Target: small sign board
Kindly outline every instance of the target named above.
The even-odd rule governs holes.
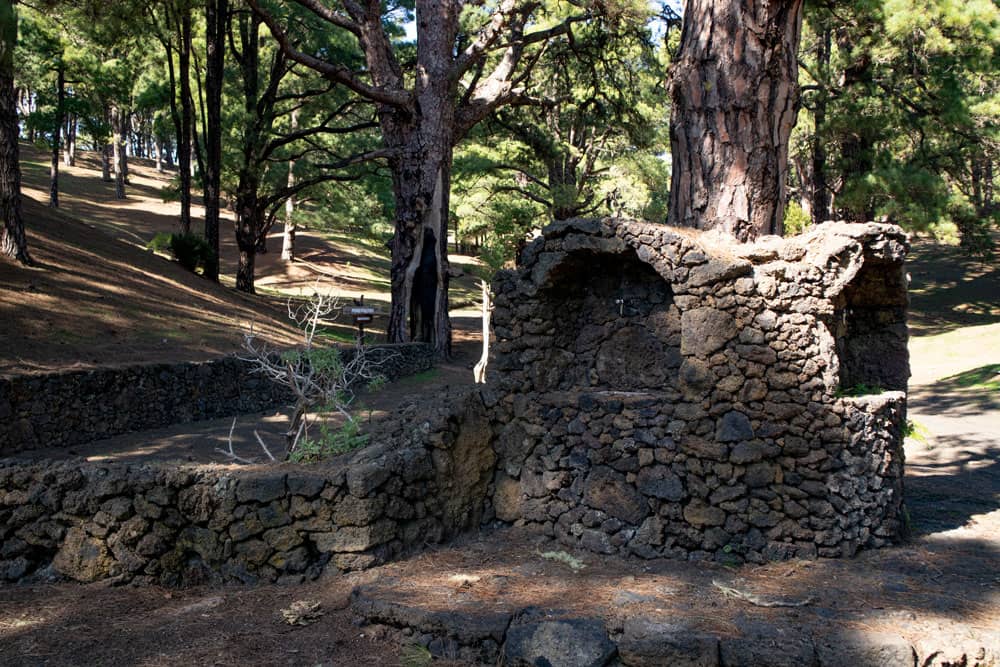
[[[364,295],[360,299],[356,299],[353,305],[345,309],[347,313],[351,315],[353,322],[358,329],[358,339],[363,341],[364,335],[364,328],[366,324],[372,322],[376,313],[376,308],[364,305]]]

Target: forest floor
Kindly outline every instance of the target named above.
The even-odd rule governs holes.
[[[1000,646],[1000,428],[1000,269],[966,260],[957,249],[918,242],[908,266],[912,277],[910,414],[918,436],[907,440],[906,500],[914,535],[907,543],[845,560],[794,561],[731,569],[715,564],[668,561],[630,561],[573,552],[582,569],[550,556],[563,548],[514,531],[477,535],[380,568],[292,586],[197,588],[174,590],[60,583],[0,587],[0,665],[429,665],[426,655],[402,646],[382,629],[355,625],[349,594],[360,584],[415,610],[447,612],[466,619],[533,606],[545,614],[603,618],[613,625],[629,614],[666,622],[680,621],[727,637],[757,623],[790,629],[819,628],[833,641],[865,644],[883,636],[901,636],[914,645],[958,652],[971,645]],[[95,459],[177,458],[209,462],[231,421],[219,420],[129,436],[74,451]],[[398,384],[370,404],[376,414],[413,394],[434,395],[444,386],[471,382],[468,365],[475,357],[474,343],[465,342],[455,363]],[[299,599],[320,602],[326,614],[311,626],[293,627],[281,621],[280,611]],[[717,582],[763,597],[774,596],[810,604],[788,608],[766,608],[725,595],[712,582]],[[99,363],[73,360],[68,350],[51,356],[23,347],[37,366]],[[33,345],[63,344],[38,330]],[[61,252],[54,236],[48,262],[56,263]],[[259,415],[278,430],[283,415]],[[161,350],[136,344],[134,354]],[[77,242],[82,251],[90,248],[88,236]],[[226,352],[221,342],[205,356]],[[261,309],[260,300],[250,300],[249,311]],[[0,300],[7,288],[0,272]],[[184,344],[168,350],[183,355]],[[163,275],[159,265],[145,270]],[[179,274],[170,280],[185,286]]]
[[[343,233],[299,230],[296,262],[281,262],[282,224],[276,224],[268,238],[268,252],[256,258],[257,296],[247,295],[233,290],[237,253],[230,211],[224,211],[220,236],[221,284],[214,284],[181,268],[177,263],[145,249],[156,233],[178,231],[179,203],[162,201],[162,189],[170,184],[172,173],[159,174],[149,160],[133,159],[126,200],[115,200],[114,184],[102,181],[98,154],[81,150],[73,168],[60,164],[60,208],[48,208],[49,155],[22,143],[23,201],[29,248],[38,266],[28,269],[0,261],[0,311],[4,334],[0,352],[0,375],[129,364],[211,359],[239,350],[243,333],[252,323],[257,333],[279,345],[294,344],[298,332],[287,320],[286,299],[311,293],[316,286],[346,300],[362,296],[381,313],[388,313],[388,250],[365,242],[352,241]],[[454,280],[451,299],[459,341],[479,317],[475,309],[462,311],[479,300],[478,278],[486,272],[475,258],[457,255],[450,260],[464,275]],[[330,324],[326,334],[337,340],[350,341],[355,332],[345,316]],[[202,230],[204,210],[198,201],[192,208],[192,229]],[[376,324],[384,326],[385,317],[377,317]]]

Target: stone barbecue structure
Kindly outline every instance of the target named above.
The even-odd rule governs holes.
[[[711,235],[628,220],[571,220],[551,226],[522,253],[522,268],[497,275],[494,355],[486,384],[441,395],[415,396],[373,434],[369,447],[318,465],[236,466],[39,460],[26,451],[45,444],[65,445],[95,437],[86,420],[69,421],[51,402],[93,384],[95,395],[128,397],[134,388],[167,393],[163,382],[179,376],[158,368],[0,381],[0,410],[35,424],[29,433],[0,429],[0,450],[22,457],[0,459],[0,581],[43,581],[52,577],[175,585],[224,581],[300,581],[328,569],[348,571],[377,565],[481,526],[523,525],[571,546],[627,557],[709,559],[732,563],[854,554],[859,548],[881,546],[901,535],[905,389],[909,374],[906,344],[906,236],[894,225],[829,223],[804,236],[742,245]],[[180,368],[185,380],[165,396],[183,406],[240,371],[231,364]],[[124,412],[118,431],[167,420],[165,410]],[[399,374],[425,367],[431,361],[417,349]],[[244,408],[234,397],[226,410]],[[266,389],[260,401],[278,400]],[[205,416],[187,409],[181,418]]]
[[[878,547],[898,536],[902,528],[903,436],[908,365],[906,318],[905,233],[892,225],[829,223],[806,235],[742,245],[714,235],[630,220],[572,220],[548,227],[522,254],[521,268],[497,276],[494,322],[498,343],[491,381],[498,403],[493,409],[497,465],[492,498],[493,512],[498,520],[534,526],[565,544],[609,554],[756,562],[794,557],[850,556],[862,547]]]

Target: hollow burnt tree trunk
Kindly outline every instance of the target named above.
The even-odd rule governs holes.
[[[673,161],[670,210],[670,224],[706,229],[722,229],[743,241],[782,232],[789,137],[796,120],[798,102],[797,57],[804,0],[772,0],[768,2],[748,0],[686,0],[679,56],[671,71],[670,84],[673,105],[670,131]]]
[[[448,309],[448,293],[450,270],[447,253],[451,166],[455,136],[455,103],[449,78],[451,48],[457,29],[457,15],[441,11],[432,28],[423,29],[418,57],[418,69],[426,73],[416,85],[414,112],[391,112],[380,114],[383,140],[387,147],[396,149],[396,158],[390,160],[395,202],[395,231],[392,243],[391,288],[391,311],[386,333],[390,342],[420,341],[432,343],[440,356],[450,355],[451,325]]]
[[[17,26],[13,3],[8,0],[0,0],[0,217],[2,224],[0,231],[0,254],[26,265],[32,264],[24,229],[21,205],[19,152],[18,140],[17,95],[14,85],[13,53],[17,35]]]

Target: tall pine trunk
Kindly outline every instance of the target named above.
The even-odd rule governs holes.
[[[205,92],[207,100],[205,142],[206,149],[204,201],[205,207],[205,238],[212,249],[217,261],[206,267],[205,277],[217,282],[219,278],[219,234],[222,145],[221,99],[224,70],[227,0],[206,0],[206,43],[207,47]]]
[[[673,224],[704,229],[721,229],[744,241],[766,234],[782,234],[788,146],[798,107],[797,62],[803,0],[686,0],[679,58],[672,67],[670,84],[672,100],[671,137],[673,167],[669,221]]]
[[[185,5],[181,7],[180,26],[179,67],[178,75],[180,86],[181,108],[181,131],[178,140],[178,156],[180,183],[180,200],[181,206],[180,225],[182,233],[188,234],[191,230],[192,145],[192,137],[194,114],[190,85],[190,60],[192,40],[190,7]]]
[[[10,0],[0,0],[0,217],[2,224],[0,231],[0,254],[26,265],[32,264],[25,235],[21,207],[20,174],[18,137],[17,96],[13,80],[14,70],[13,54],[17,36],[17,24],[13,4]]]
[[[129,163],[128,157],[131,152],[134,156],[134,151],[129,150],[132,135],[131,126],[131,113],[122,109],[120,118],[121,126],[121,135],[122,139],[118,144],[120,169],[121,168],[123,184],[130,184]]]
[[[811,142],[812,174],[812,223],[817,224],[827,221],[830,216],[830,198],[826,177],[827,173],[826,132],[826,119],[828,100],[828,93],[824,84],[818,91],[813,109],[814,121],[814,129]],[[817,69],[825,80],[824,83],[828,82],[832,32],[829,26],[824,26],[819,41],[817,52]]]
[[[260,205],[258,176],[249,169],[242,169],[237,190],[236,203],[236,237],[239,255],[236,277],[236,289],[251,294],[255,293],[255,261],[259,245],[259,232],[263,227],[263,212]]]
[[[285,206],[285,215],[281,259],[286,262],[293,262],[295,253],[295,244],[297,228],[293,218],[295,206],[295,195],[293,194],[286,199]],[[291,190],[295,185],[295,160],[291,159],[288,163],[287,187]],[[290,132],[294,134],[298,129],[299,109],[294,109],[290,115]]]
[[[456,139],[455,99],[448,74],[457,16],[448,14],[449,19],[422,33],[426,46],[418,51],[418,69],[427,73],[425,77],[419,77],[415,92],[415,109],[419,117],[380,114],[383,141],[388,147],[397,149],[397,157],[390,160],[395,200],[395,231],[392,243],[391,284],[391,306],[387,335],[390,342],[425,341],[432,344],[437,355],[447,357],[451,352],[451,324],[448,307],[448,294],[450,271],[447,240],[453,147]]]
[[[69,114],[66,120],[65,137],[63,156],[63,161],[65,166],[75,166],[75,155],[78,120],[75,114]]]
[[[112,158],[111,157],[112,147],[110,143],[104,143],[101,147],[102,180],[105,182],[112,182],[111,169]]]
[[[427,155],[422,163],[401,162],[393,171],[396,209],[396,222],[392,248],[391,285],[392,303],[387,332],[388,339],[393,342],[419,341],[432,343],[437,353],[443,356],[450,355],[451,327],[447,300],[450,274],[447,253],[448,212],[450,189],[451,145],[447,142],[442,144],[445,154]],[[422,177],[408,178],[419,173]]]
[[[123,127],[123,115],[121,111],[117,106],[113,106],[111,110],[112,139],[111,150],[112,154],[116,199],[121,200],[126,199],[125,184],[124,159],[124,146],[122,137]]]
[[[53,125],[52,148],[50,170],[50,188],[49,207],[59,208],[59,165],[65,94],[65,65],[60,55],[57,62],[57,87],[56,91],[57,99],[56,103],[55,120]]]

